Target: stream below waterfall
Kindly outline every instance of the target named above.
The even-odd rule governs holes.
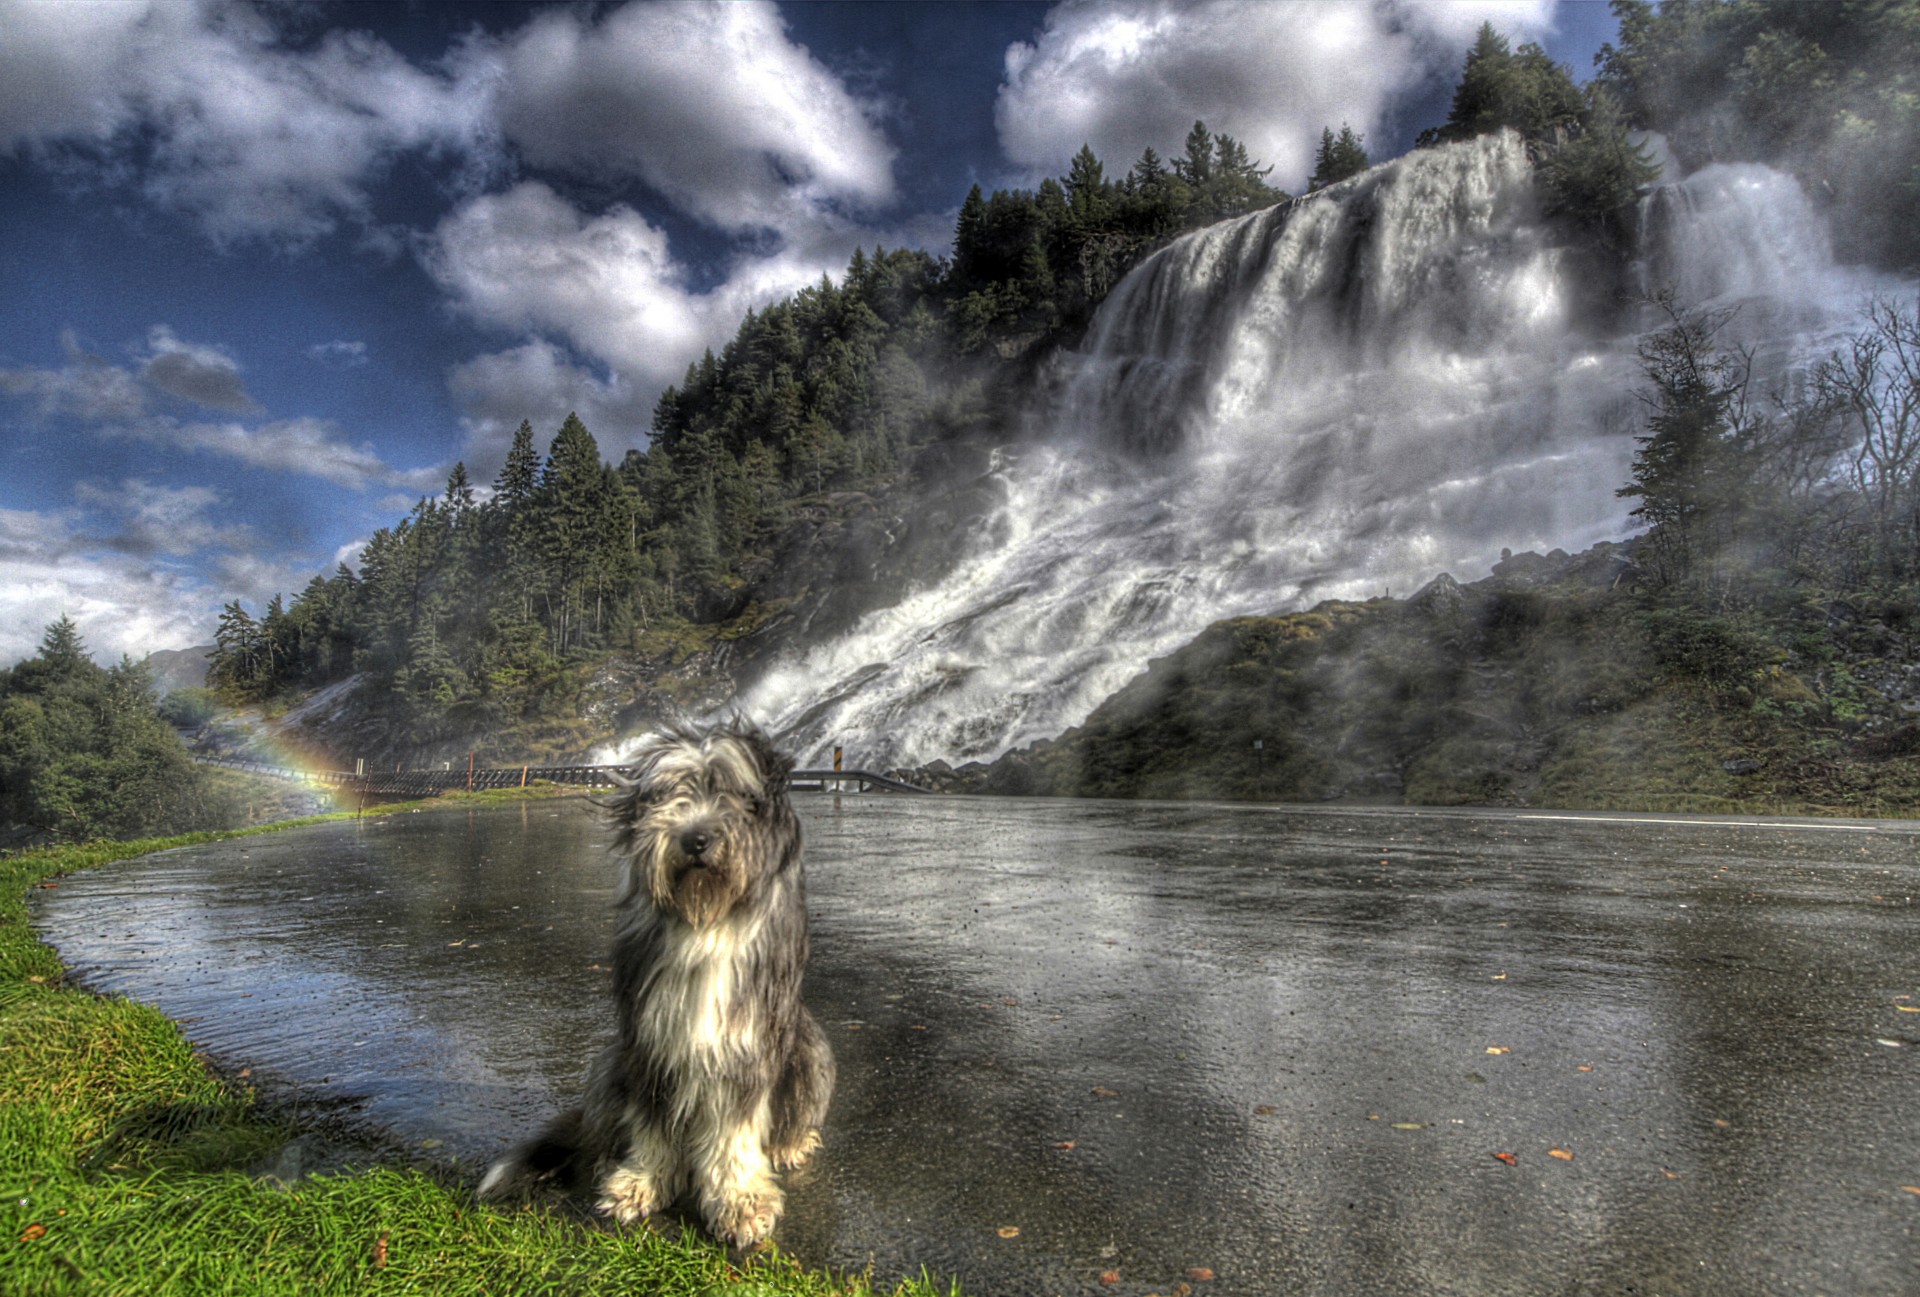
[[[810,1265],[958,1276],[971,1294],[1168,1294],[1203,1267],[1214,1295],[1606,1292],[1814,1294],[1920,1292],[1920,1126],[1910,1118],[1920,1070],[1920,973],[1912,937],[1920,879],[1920,823],[1728,823],[1682,817],[813,795],[796,798],[806,828],[814,952],[805,994],[837,1051],[840,1079],[820,1157],[792,1177],[778,1242]],[[369,817],[166,853],[75,875],[36,896],[36,924],[84,985],[156,1004],[214,1058],[283,1096],[356,1114],[423,1158],[455,1157],[470,1176],[579,1092],[587,1059],[611,1029],[607,990],[613,872],[603,830],[579,801]]]

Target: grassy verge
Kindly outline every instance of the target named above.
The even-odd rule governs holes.
[[[0,859],[0,1290],[12,1295],[392,1292],[414,1294],[518,1294],[624,1292],[723,1297],[822,1297],[890,1292],[902,1297],[958,1294],[924,1280],[877,1288],[867,1279],[806,1270],[774,1252],[737,1262],[701,1235],[606,1230],[544,1209],[501,1211],[476,1207],[468,1187],[404,1164],[312,1177],[282,1189],[248,1175],[247,1169],[296,1133],[262,1107],[245,1087],[216,1077],[171,1021],[149,1007],[68,987],[56,952],[33,938],[24,894],[61,874],[175,847],[281,830],[341,816],[321,816],[251,829],[33,851]],[[506,799],[498,793],[463,795],[424,805],[470,805]]]

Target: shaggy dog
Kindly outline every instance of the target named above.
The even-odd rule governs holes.
[[[744,1248],[770,1234],[784,1206],[774,1171],[801,1165],[815,1149],[835,1078],[831,1048],[799,997],[809,947],[799,827],[785,790],[791,763],[754,727],[737,720],[707,733],[678,727],[647,740],[635,756],[632,775],[608,805],[623,866],[613,960],[617,1037],[590,1069],[583,1105],[560,1116],[537,1138],[491,1168],[478,1190],[482,1198],[504,1198],[544,1183],[592,1192],[601,1211],[629,1224],[690,1193],[712,1235]]]

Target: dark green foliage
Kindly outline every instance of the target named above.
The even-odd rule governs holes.
[[[1548,215],[1564,215],[1592,230],[1605,245],[1617,251],[1630,250],[1633,233],[1633,216],[1640,191],[1660,177],[1660,168],[1643,147],[1632,142],[1625,121],[1611,95],[1603,88],[1590,86],[1585,93],[1586,105],[1582,118],[1568,139],[1541,159],[1540,179]]]
[[[1447,122],[1420,134],[1421,147],[1464,140],[1511,128],[1536,145],[1551,144],[1580,125],[1587,109],[1580,91],[1566,67],[1553,62],[1540,46],[1527,42],[1514,51],[1490,23],[1484,23],[1466,57],[1461,81],[1456,88]]]
[[[126,658],[109,670],[92,663],[72,623],[64,617],[49,627],[37,655],[0,673],[0,821],[41,835],[74,841],[208,827],[220,818],[201,771],[193,765],[175,732],[158,714],[146,670]]]
[[[1660,583],[1675,583],[1715,572],[1744,526],[1760,491],[1753,424],[1746,408],[1748,357],[1716,349],[1715,340],[1728,315],[1684,316],[1668,299],[1657,301],[1669,323],[1640,344],[1640,357],[1651,390],[1645,398],[1650,409],[1646,433],[1639,438],[1630,482],[1616,493],[1639,502],[1631,513],[1648,525],[1647,550],[1653,575]]]
[[[1315,170],[1309,182],[1309,190],[1316,190],[1356,175],[1367,169],[1369,161],[1364,145],[1363,137],[1356,135],[1348,124],[1343,123],[1339,135],[1335,136],[1330,128],[1324,129],[1321,141],[1315,156]]]
[[[1723,691],[1752,686],[1761,680],[1767,667],[1788,657],[1769,640],[1761,623],[1712,613],[1683,603],[1677,606],[1656,606],[1648,611],[1643,622],[1654,663],[1679,677],[1700,682],[1712,690]]]
[[[1912,0],[1834,0],[1822,3],[1760,3],[1755,0],[1687,0],[1655,6],[1642,0],[1613,0],[1620,27],[1619,44],[1601,47],[1601,81],[1617,98],[1629,124],[1664,133],[1676,156],[1690,168],[1716,161],[1763,161],[1795,171],[1809,195],[1828,203],[1843,251],[1907,269],[1920,262],[1920,4]]]
[[[180,730],[194,729],[211,721],[219,710],[217,697],[211,689],[190,687],[171,691],[161,701],[157,710],[161,718],[168,724]]]

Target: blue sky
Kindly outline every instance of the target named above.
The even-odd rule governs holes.
[[[0,0],[0,664],[31,653],[46,623],[69,614],[98,658],[208,642],[222,602],[294,592],[441,485],[456,459],[489,483],[521,418],[545,445],[569,409],[580,412],[610,461],[641,445],[657,393],[753,307],[843,268],[854,247],[913,245],[943,252],[968,185],[1035,184],[1087,141],[1117,175],[1148,146],[1173,155],[1196,117],[1243,140],[1282,188],[1302,188],[1322,127],[1349,121],[1384,158],[1441,117],[1464,51],[1481,21],[1544,45],[1583,79],[1614,24],[1599,0],[1396,0],[919,4],[228,3],[223,0]]]

